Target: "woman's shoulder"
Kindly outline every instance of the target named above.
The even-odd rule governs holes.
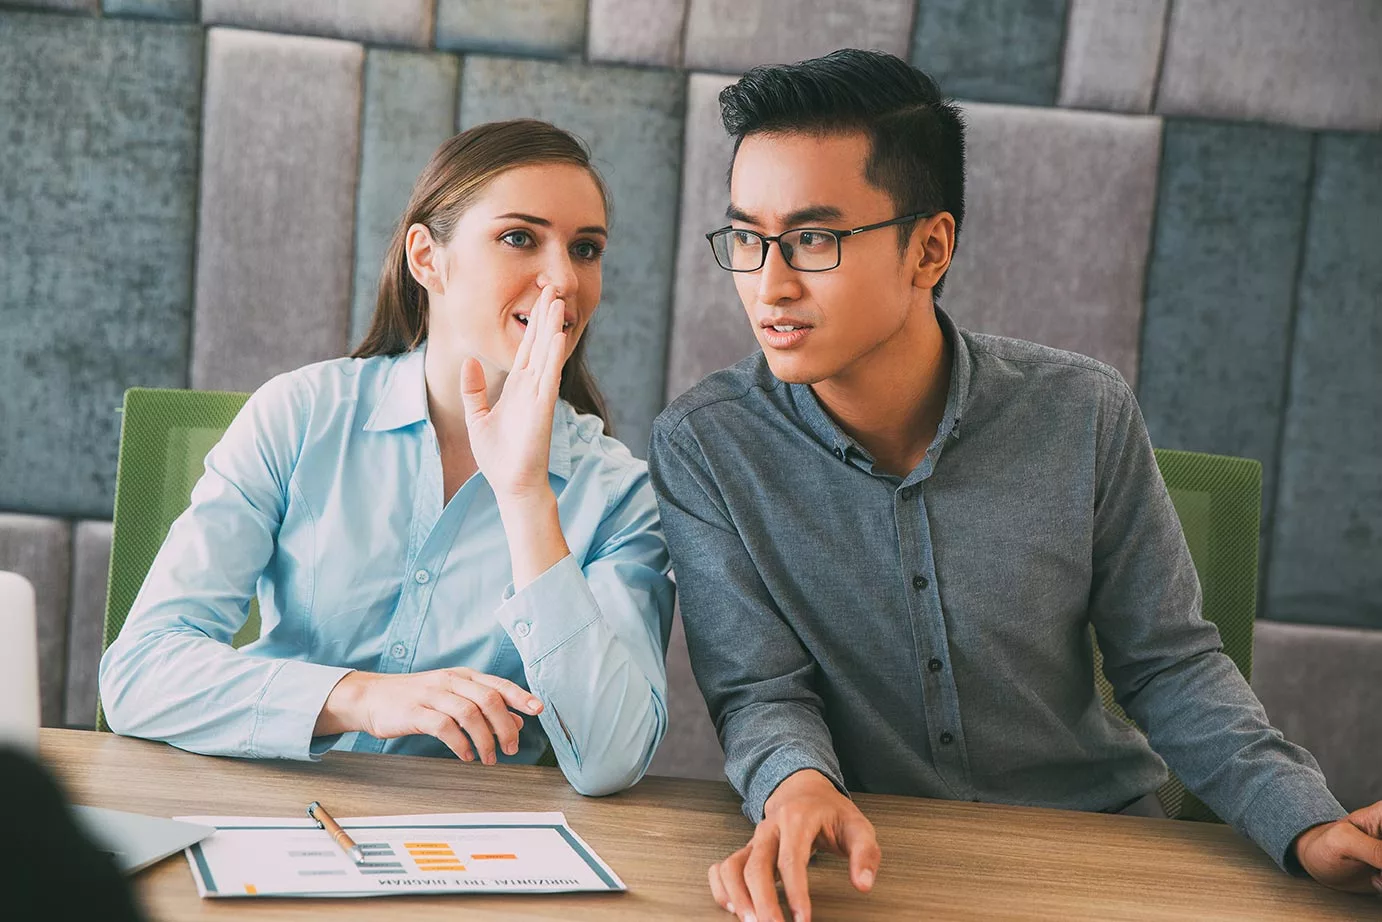
[[[352,406],[382,388],[399,356],[378,356],[366,358],[347,357],[317,362],[275,375],[252,393],[242,414],[254,420],[258,430],[291,430],[300,435],[324,414],[333,417],[341,410]]]
[[[559,404],[565,416],[570,466],[573,476],[583,475],[585,479],[597,481],[608,492],[630,489],[647,476],[647,463],[635,456],[626,444],[619,439],[606,433],[604,421],[592,414],[581,413],[564,400]]]

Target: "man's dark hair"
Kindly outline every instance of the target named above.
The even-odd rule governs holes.
[[[744,138],[752,134],[802,132],[825,134],[866,132],[872,149],[865,168],[865,179],[891,197],[899,214],[950,212],[954,218],[956,243],[964,215],[964,123],[960,110],[947,99],[929,76],[896,56],[876,51],[845,49],[795,64],[762,66],[751,69],[719,95],[724,130],[735,138],[735,155]],[[900,244],[904,251],[915,224],[899,226]],[[940,298],[944,278],[936,284],[932,296]]]

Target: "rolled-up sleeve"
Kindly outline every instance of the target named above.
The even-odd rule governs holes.
[[[744,799],[744,813],[754,822],[762,821],[767,800],[782,781],[799,770],[814,769],[829,778],[843,794],[846,790],[814,680],[818,666],[775,605],[694,444],[682,444],[660,419],[654,430],[649,463],[677,576],[683,619],[692,666],[718,732],[726,759],[726,776]]]
[[[613,495],[586,560],[568,555],[515,594],[510,586],[495,616],[520,654],[531,691],[546,705],[539,718],[560,765],[575,790],[588,796],[610,794],[631,786],[644,775],[667,728],[665,653],[676,591],[669,573],[669,557],[645,466],[637,464]]]
[[[164,741],[198,753],[265,758],[308,759],[319,757],[333,740],[311,738],[316,719],[331,690],[350,669],[252,655],[232,648],[231,640],[246,621],[258,580],[273,553],[302,439],[305,402],[289,376],[280,376],[256,391],[209,455],[188,507],[174,523],[153,564],[121,632],[101,660],[99,682],[106,719],[116,733]]]
[[[1202,618],[1200,584],[1176,512],[1159,471],[1142,416],[1127,385],[1117,382],[1102,439],[1095,511],[1094,568],[1090,613],[1105,659],[1105,671],[1123,708],[1146,731],[1151,745],[1192,792],[1238,831],[1258,844],[1282,867],[1291,869],[1290,844],[1308,827],[1345,816],[1312,755],[1275,730],[1251,688],[1223,649],[1216,626]]]

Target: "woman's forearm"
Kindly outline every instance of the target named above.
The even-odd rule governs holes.
[[[562,531],[555,494],[549,488],[533,496],[498,497],[498,505],[510,552],[514,592],[519,592],[560,561],[569,555],[570,551]]]

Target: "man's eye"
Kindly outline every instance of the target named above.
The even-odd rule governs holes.
[[[523,230],[515,230],[507,233],[500,238],[503,241],[514,247],[525,248],[532,245],[533,241],[532,235],[528,232]]]
[[[739,231],[735,231],[730,234],[732,243],[736,246],[745,247],[750,247],[757,244],[757,236],[751,232]]]
[[[825,246],[831,241],[831,235],[817,232],[806,231],[799,235],[798,245],[804,248],[813,249]]]

